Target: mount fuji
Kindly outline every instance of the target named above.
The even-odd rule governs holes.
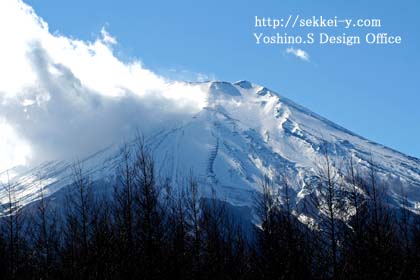
[[[210,196],[213,191],[222,199],[235,206],[243,206],[252,207],[256,193],[261,192],[260,179],[265,176],[273,179],[286,173],[292,189],[292,200],[297,205],[311,195],[311,182],[324,158],[323,149],[328,148],[330,160],[337,170],[344,167],[350,157],[356,162],[362,173],[369,171],[370,161],[374,161],[378,182],[386,182],[387,194],[392,204],[399,205],[402,189],[408,198],[408,205],[414,212],[420,208],[420,160],[368,140],[320,116],[267,88],[245,81],[241,81],[234,83],[214,81],[200,83],[199,87],[208,94],[206,106],[189,118],[175,124],[163,124],[159,127],[155,127],[153,133],[145,135],[145,143],[152,152],[159,176],[170,180],[173,185],[180,185],[183,178],[192,172],[197,178],[203,197]],[[40,186],[44,186],[44,191],[52,197],[59,195],[61,190],[71,183],[71,160],[48,161],[30,170],[13,169],[18,175],[14,180],[17,185],[17,196],[22,204],[28,204],[36,200]],[[98,190],[112,186],[115,179],[115,174],[122,157],[122,147],[118,142],[104,149],[96,151],[82,160],[83,168]],[[0,199],[6,200],[6,192],[0,192]]]

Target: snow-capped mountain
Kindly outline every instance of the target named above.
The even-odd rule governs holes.
[[[169,179],[176,185],[192,171],[198,179],[204,196],[209,195],[213,188],[219,197],[236,206],[253,206],[255,192],[261,191],[260,180],[265,175],[274,178],[281,174],[287,174],[292,188],[294,201],[297,203],[311,193],[309,186],[311,179],[324,159],[323,150],[327,144],[331,160],[337,168],[345,166],[351,156],[364,173],[369,167],[369,161],[374,160],[379,181],[387,182],[388,193],[393,202],[398,203],[401,189],[406,193],[412,208],[419,207],[420,197],[420,160],[367,140],[347,130],[266,88],[247,81],[241,81],[232,84],[227,82],[211,82],[201,83],[200,87],[208,94],[207,106],[190,118],[174,125],[163,125],[154,129],[154,133],[145,136],[146,143],[153,152],[159,175]],[[38,189],[42,184],[51,196],[71,182],[71,161],[56,161],[46,163],[31,170],[22,171],[14,170],[20,174],[16,180],[19,184],[18,196],[24,204],[28,203],[36,199]],[[101,151],[93,151],[91,156],[83,160],[83,167],[93,181],[107,181],[111,184],[122,155],[121,144],[115,144]],[[105,184],[97,184],[98,188]],[[6,194],[0,195],[4,199]]]

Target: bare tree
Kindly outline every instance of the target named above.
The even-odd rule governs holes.
[[[362,224],[361,226],[362,216],[365,211],[362,211],[366,200],[365,195],[363,192],[363,183],[361,178],[360,173],[356,166],[355,167],[353,156],[350,156],[349,162],[347,166],[347,181],[350,185],[349,198],[350,196],[351,205],[354,210],[352,214],[352,223],[351,223],[353,231],[357,234],[361,233]]]
[[[134,167],[132,156],[132,152],[129,146],[125,145],[123,149],[122,160],[119,167],[117,178],[118,178],[118,182],[114,189],[115,213],[115,217],[118,228],[122,236],[120,236],[124,242],[127,249],[133,248],[134,237],[133,228],[134,224],[135,196],[135,175],[136,170]]]
[[[154,160],[150,151],[146,145],[143,139],[139,139],[137,143],[135,160],[134,163],[135,173],[134,181],[135,187],[135,201],[137,216],[136,223],[136,227],[138,235],[139,246],[141,250],[143,261],[145,266],[152,269],[143,272],[146,278],[151,277],[151,275],[157,275],[162,272],[159,264],[162,260],[162,249],[164,234],[164,222],[166,218],[165,210],[162,206],[161,201],[161,188],[157,183]]]
[[[339,239],[338,232],[339,221],[340,217],[343,213],[343,207],[344,197],[342,191],[342,187],[340,184],[340,172],[334,165],[330,157],[329,143],[324,142],[323,149],[323,161],[319,167],[317,177],[318,184],[317,189],[319,201],[318,201],[317,206],[321,213],[325,215],[325,219],[321,221],[321,229],[326,235],[330,247],[329,257],[331,265],[331,273],[333,278],[336,278],[338,263],[338,243]]]
[[[76,162],[72,167],[72,172],[73,182],[69,187],[66,196],[66,203],[65,236],[65,246],[64,244],[65,256],[70,259],[65,263],[69,263],[69,272],[74,276],[86,274],[89,272],[87,266],[90,253],[89,248],[89,242],[92,231],[92,225],[94,221],[94,207],[95,203],[90,178],[83,172],[83,167],[81,162]]]
[[[18,277],[19,271],[22,264],[21,260],[24,240],[23,233],[24,225],[25,221],[23,213],[23,209],[19,199],[17,196],[17,191],[19,184],[11,182],[8,177],[8,181],[3,186],[7,199],[5,204],[3,204],[3,211],[5,218],[5,233],[7,241],[7,250],[9,254],[8,259],[8,273],[11,278]]]
[[[36,203],[36,215],[33,221],[33,229],[34,239],[33,241],[40,275],[43,275],[47,280],[53,276],[51,274],[54,269],[55,262],[57,261],[57,256],[59,244],[59,239],[58,220],[57,213],[51,208],[49,199],[45,197],[44,185],[40,184],[38,192],[38,200]]]

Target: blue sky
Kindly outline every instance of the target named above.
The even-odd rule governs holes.
[[[193,80],[193,73],[202,73],[220,80],[234,81],[246,79],[268,87],[345,127],[365,137],[413,156],[420,157],[420,93],[419,89],[420,65],[419,51],[420,47],[419,30],[420,3],[414,0],[388,1],[325,1],[280,1],[276,0],[252,1],[172,1],[98,0],[82,1],[26,0],[49,24],[51,31],[86,40],[93,40],[98,37],[103,26],[118,40],[119,44],[116,50],[119,57],[125,59],[138,58],[150,69],[163,75]],[[304,16],[318,16],[360,18],[381,18],[382,28],[378,31],[402,36],[402,45],[384,46],[320,46],[316,44],[309,46],[298,46],[310,54],[310,61],[306,62],[286,53],[287,46],[282,45],[268,46],[256,45],[253,37],[255,16],[286,17],[290,14]],[[354,29],[350,32],[361,36],[372,29]]]

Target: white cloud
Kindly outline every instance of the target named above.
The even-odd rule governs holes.
[[[104,26],[103,28],[102,26],[101,33],[103,42],[113,45],[118,43],[115,37],[111,36],[107,31]]]
[[[78,40],[61,35],[53,35],[48,28],[48,24],[35,14],[34,10],[20,0],[0,0],[0,36],[2,40],[0,47],[0,172],[15,165],[32,165],[47,160],[80,156],[128,137],[138,128],[146,133],[152,131],[157,123],[170,123],[182,121],[186,117],[199,111],[206,105],[207,95],[199,86],[167,79],[148,70],[137,59],[125,64],[114,55],[112,46],[118,42],[103,27],[101,37],[92,42]]]
[[[0,132],[2,136],[0,138],[0,154],[3,161],[8,162],[15,166],[24,164],[26,163],[26,159],[31,153],[29,145],[26,141],[22,139],[17,135],[15,130],[7,123],[3,120],[0,119]],[[1,178],[0,182],[2,182]]]
[[[309,54],[305,51],[301,49],[289,48],[287,48],[286,51],[287,54],[291,54],[297,57],[302,60],[307,61],[311,60]]]
[[[162,72],[165,77],[169,77],[172,79],[185,81],[196,82],[201,82],[216,81],[217,79],[215,75],[213,74],[206,74],[197,72],[193,72],[185,69],[171,68],[170,69],[162,71]]]

